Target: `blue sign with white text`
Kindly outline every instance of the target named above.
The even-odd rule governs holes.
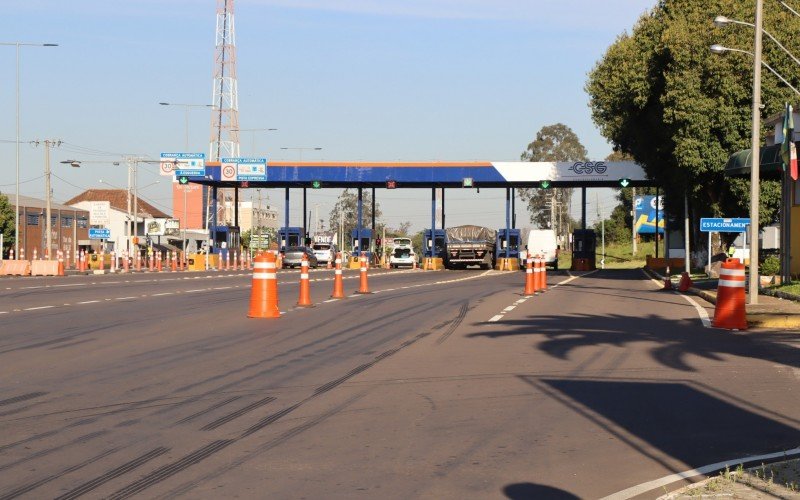
[[[88,232],[90,239],[110,239],[111,235],[110,233],[110,229],[106,228],[89,228]]]
[[[750,218],[700,218],[700,232],[737,232],[739,233],[746,232],[750,222]]]
[[[176,177],[187,176],[201,176],[205,174],[205,153],[160,153],[161,162],[170,162],[174,165],[172,169]]]

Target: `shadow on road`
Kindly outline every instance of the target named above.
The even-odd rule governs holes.
[[[767,333],[761,332],[751,335],[734,335],[727,331],[701,327],[696,320],[671,320],[654,314],[638,317],[609,314],[605,315],[584,314],[565,316],[531,316],[525,319],[500,321],[488,324],[499,328],[472,333],[468,337],[500,338],[526,335],[537,341],[536,348],[558,359],[568,359],[571,352],[581,347],[606,345],[623,347],[636,343],[645,343],[652,346],[649,351],[653,359],[667,367],[683,371],[697,371],[688,363],[688,358],[693,355],[713,360],[722,360],[722,354],[768,361],[794,367],[800,367],[800,350],[786,343],[800,341],[800,333]]]
[[[503,488],[503,492],[508,499],[515,500],[531,500],[535,499],[546,500],[578,500],[579,497],[560,489],[544,485],[525,482],[526,483],[516,483],[508,485]]]

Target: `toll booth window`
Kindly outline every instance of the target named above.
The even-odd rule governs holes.
[[[370,239],[368,238],[361,238],[362,249],[363,248],[368,248],[370,243]]]

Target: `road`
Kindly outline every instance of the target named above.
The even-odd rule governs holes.
[[[298,271],[280,271],[280,319],[246,319],[251,278],[247,272],[152,274],[1,280],[0,294],[0,498],[230,498],[599,498],[681,471],[724,460],[791,448],[800,444],[800,337],[786,332],[729,332],[704,327],[695,306],[678,294],[663,292],[639,270],[601,271],[582,276],[550,275],[548,292],[528,299],[521,297],[523,274],[475,271],[372,271],[369,293],[331,302],[332,270],[311,271],[313,308],[296,308]],[[357,271],[346,272],[345,291],[351,295],[358,287]]]

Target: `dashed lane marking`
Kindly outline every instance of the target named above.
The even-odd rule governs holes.
[[[77,302],[77,304],[88,304],[101,302],[98,300],[89,300],[91,301],[87,301]]]
[[[674,291],[671,293],[677,294],[684,298],[688,302],[695,308],[702,323],[705,328],[713,328],[712,324],[707,312],[697,301],[690,297],[686,295]],[[653,278],[648,275],[642,270],[642,274],[643,272],[657,287],[662,288],[665,284]]]
[[[505,314],[515,309],[519,305],[520,305],[527,301],[531,297],[524,297],[517,300],[510,306],[505,307],[501,312],[501,313],[494,316],[489,319],[488,322],[496,322],[502,319]],[[595,273],[598,270],[581,275],[573,275],[569,274],[570,278],[558,283],[548,287],[547,289],[551,290],[568,283],[583,276]]]
[[[494,316],[487,321],[491,322],[495,322],[498,321],[503,318],[504,315],[500,314]]]
[[[33,307],[24,309],[22,310],[28,311],[39,310],[43,309],[47,309],[55,307],[56,306],[48,305],[47,306],[43,306]]]

